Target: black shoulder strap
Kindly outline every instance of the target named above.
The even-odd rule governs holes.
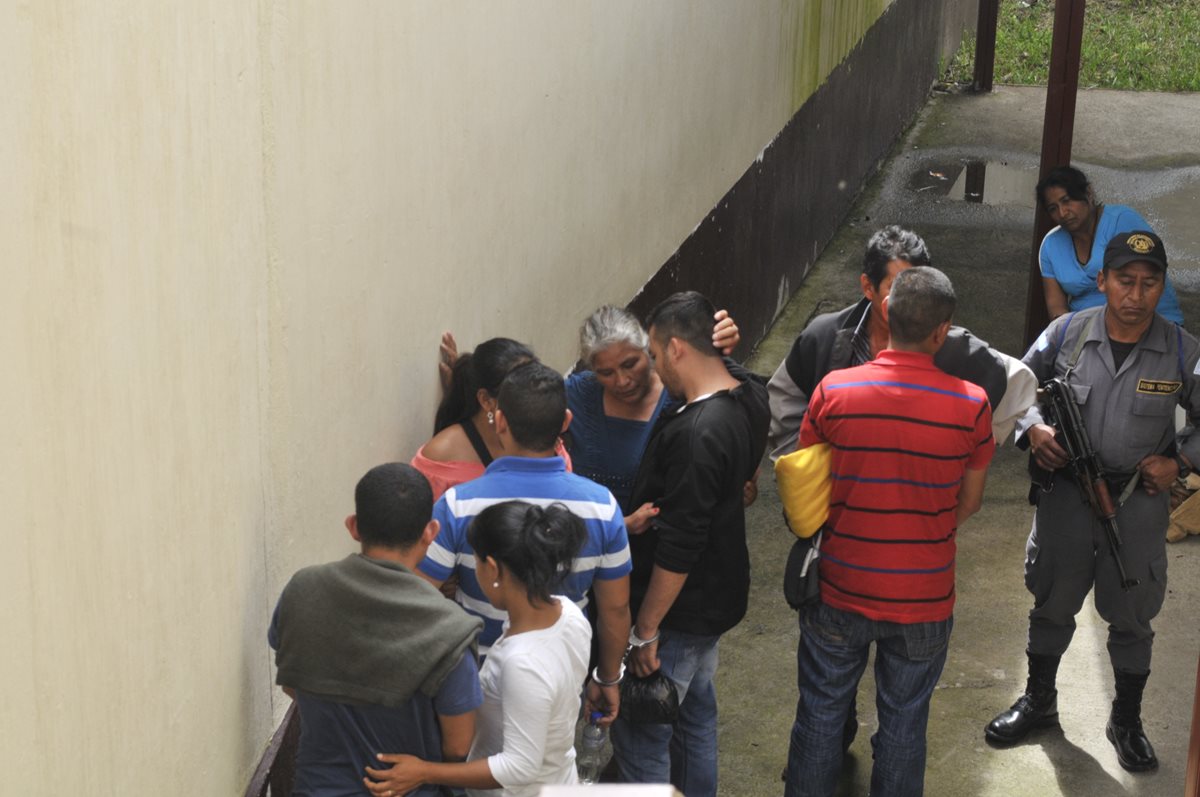
[[[482,464],[486,467],[492,463],[493,459],[487,447],[473,422],[469,418],[459,424],[479,458]]]
[[[1065,320],[1059,333],[1056,348],[1060,351],[1064,342],[1067,330],[1073,320],[1075,313],[1071,312],[1065,316]]]
[[[1074,370],[1080,358],[1083,348],[1086,343],[1096,317],[1094,314],[1085,323],[1076,341],[1068,362],[1067,371],[1068,374]],[[1070,321],[1064,325],[1063,338],[1065,340],[1066,331],[1065,327],[1069,325]]]
[[[1183,346],[1182,326],[1175,324],[1177,336],[1177,356],[1181,382],[1187,382],[1187,376]]]

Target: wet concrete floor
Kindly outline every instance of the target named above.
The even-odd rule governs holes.
[[[931,705],[926,782],[927,795],[1172,795],[1182,793],[1200,640],[1200,537],[1169,545],[1169,594],[1158,620],[1154,663],[1142,715],[1161,762],[1159,771],[1135,776],[1121,769],[1103,733],[1113,686],[1105,648],[1106,629],[1088,600],[1059,675],[1061,728],[1040,732],[1018,747],[999,751],[984,743],[982,728],[995,713],[1011,704],[1024,685],[1026,620],[1031,601],[1022,583],[1023,548],[1030,524],[1024,456],[1009,445],[999,451],[992,467],[983,509],[960,530],[956,621],[948,661]],[[960,304],[957,321],[1004,351],[1020,355],[1027,278],[1032,242],[1032,204],[1018,184],[1036,172],[1044,94],[1039,88],[1002,88],[989,96],[935,95],[870,185],[749,363],[758,373],[772,373],[809,317],[855,302],[863,248],[870,232],[889,222],[914,228],[927,240],[935,263],[955,282]],[[748,617],[722,640],[719,674],[721,794],[730,797],[779,795],[795,703],[796,615],[785,604],[779,587],[790,543],[769,469],[764,468],[759,500],[747,511],[754,580]],[[1091,91],[1079,95],[1074,159],[1108,201],[1132,205],[1150,220],[1165,240],[1186,317],[1200,329],[1200,237],[1193,219],[1200,208],[1200,143],[1193,124],[1200,118],[1200,96]],[[859,690],[860,731],[846,762],[838,795],[866,795],[871,762],[869,738],[875,726],[872,677],[869,666]],[[988,163],[982,201],[968,201],[965,171],[971,162]]]

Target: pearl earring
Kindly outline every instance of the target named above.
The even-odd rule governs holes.
[[[494,424],[494,413],[491,411],[487,411],[487,420],[489,425]]]
[[[499,588],[500,584],[498,581],[494,581],[492,586],[494,587],[492,588]]]

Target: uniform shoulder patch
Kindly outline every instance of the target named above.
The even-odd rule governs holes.
[[[1181,381],[1143,379],[1139,379],[1137,386],[1137,393],[1157,395],[1168,395],[1176,393],[1182,386]]]

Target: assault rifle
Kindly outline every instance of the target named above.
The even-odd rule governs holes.
[[[1039,399],[1046,411],[1046,418],[1057,431],[1056,438],[1067,452],[1069,468],[1092,510],[1101,523],[1118,570],[1122,588],[1126,590],[1139,584],[1138,580],[1128,578],[1120,553],[1121,540],[1116,518],[1117,507],[1112,498],[1102,465],[1093,447],[1070,386],[1063,379],[1053,378],[1043,383],[1037,391]]]

